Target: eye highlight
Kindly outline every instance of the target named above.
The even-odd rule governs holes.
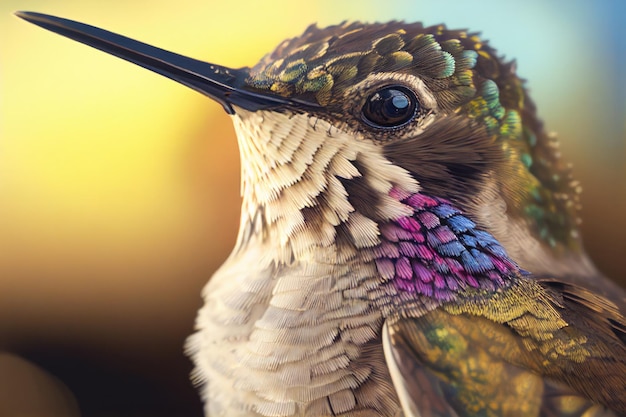
[[[363,121],[371,127],[382,129],[391,129],[400,127],[410,122],[415,116],[419,108],[419,103],[415,94],[409,89],[405,87],[396,85],[382,87],[368,97],[362,109],[361,116]]]

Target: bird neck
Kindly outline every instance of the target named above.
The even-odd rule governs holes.
[[[253,235],[256,240],[270,241],[276,249],[272,255],[277,263],[288,263],[296,259],[310,259],[322,253],[334,254],[324,262],[342,263],[355,257],[359,249],[376,245],[379,236],[378,221],[410,215],[412,209],[388,195],[393,187],[409,192],[418,192],[419,186],[407,171],[390,163],[382,154],[382,149],[356,137],[350,132],[338,128],[324,120],[308,114],[285,114],[274,112],[238,112],[234,119],[242,161],[242,219],[238,247],[244,245]]]

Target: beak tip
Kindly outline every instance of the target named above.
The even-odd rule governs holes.
[[[49,22],[49,16],[39,13],[27,11],[15,11],[14,15],[28,22],[36,25],[41,26],[47,22]]]
[[[23,11],[17,11],[13,13],[18,17],[28,21],[33,20],[34,16],[33,17],[34,13],[33,12]]]

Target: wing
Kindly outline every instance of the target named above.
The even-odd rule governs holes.
[[[524,279],[506,290],[491,294],[474,294],[459,303],[445,305],[431,312],[414,317],[406,316],[387,320],[382,334],[386,360],[406,416],[603,416],[626,415],[626,319],[611,302],[581,287],[551,279]]]

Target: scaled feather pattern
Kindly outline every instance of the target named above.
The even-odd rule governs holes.
[[[504,249],[492,235],[477,228],[476,224],[466,217],[447,200],[418,193],[406,196],[394,188],[390,196],[397,198],[414,209],[414,214],[409,217],[403,217],[385,224],[381,226],[381,244],[372,250],[378,271],[384,279],[393,281],[399,290],[423,295],[446,301],[454,299],[455,293],[468,287],[479,288],[492,291],[496,288],[506,286],[508,280],[518,275],[520,271],[514,261],[509,258]]]

